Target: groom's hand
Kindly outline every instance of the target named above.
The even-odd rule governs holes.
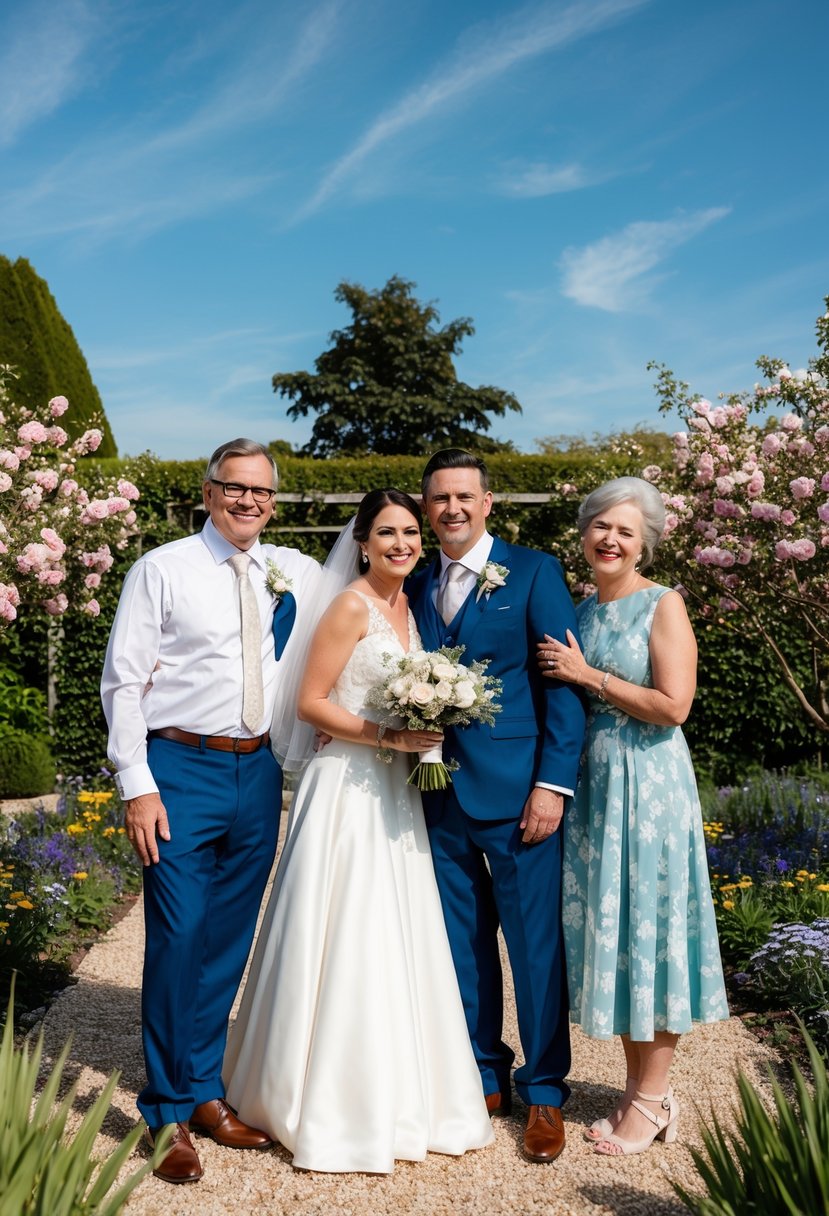
[[[171,840],[166,810],[159,794],[154,792],[126,801],[125,820],[126,833],[134,849],[145,867],[158,862],[159,856],[156,836],[166,841]]]
[[[523,832],[522,841],[529,844],[539,843],[555,832],[561,823],[564,807],[563,794],[543,787],[534,787],[525,804],[520,825]]]

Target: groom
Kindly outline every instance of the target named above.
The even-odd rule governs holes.
[[[535,665],[536,642],[547,633],[564,641],[566,628],[577,634],[573,606],[557,559],[541,552],[508,544],[485,530],[493,501],[483,460],[454,447],[437,452],[427,463],[422,480],[423,505],[442,549],[431,565],[413,578],[407,590],[425,648],[464,646],[461,661],[489,660],[488,674],[502,680],[501,709],[493,726],[478,723],[445,731],[444,756],[461,764],[447,790],[423,795],[437,880],[469,1029],[490,1113],[510,1111],[510,1068],[515,1055],[502,1040],[503,988],[497,933],[502,925],[512,967],[520,1036],[525,1063],[515,1071],[516,1090],[529,1109],[523,1149],[530,1161],[553,1162],[565,1146],[561,1107],[570,1092],[564,1080],[570,1066],[566,976],[560,918],[562,821],[565,799],[575,788],[584,728],[583,704],[573,686],[542,681]]]

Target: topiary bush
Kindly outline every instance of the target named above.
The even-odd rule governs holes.
[[[0,734],[0,799],[26,798],[52,792],[55,786],[56,768],[48,738],[12,729],[1,729]]]

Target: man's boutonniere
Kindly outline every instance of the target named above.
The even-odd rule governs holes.
[[[508,567],[492,562],[487,562],[478,576],[477,582],[478,592],[476,598],[476,604],[484,593],[488,595],[494,590],[505,585],[509,572]]]
[[[271,558],[266,559],[266,584],[271,593],[277,601],[287,592],[292,588],[292,580],[288,579],[282,571]]]

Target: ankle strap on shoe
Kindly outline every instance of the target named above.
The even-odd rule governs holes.
[[[636,1090],[635,1097],[643,1101],[655,1102],[659,1102],[665,1110],[669,1110],[672,1097],[672,1091],[670,1086],[667,1091],[663,1094],[652,1095]]]

